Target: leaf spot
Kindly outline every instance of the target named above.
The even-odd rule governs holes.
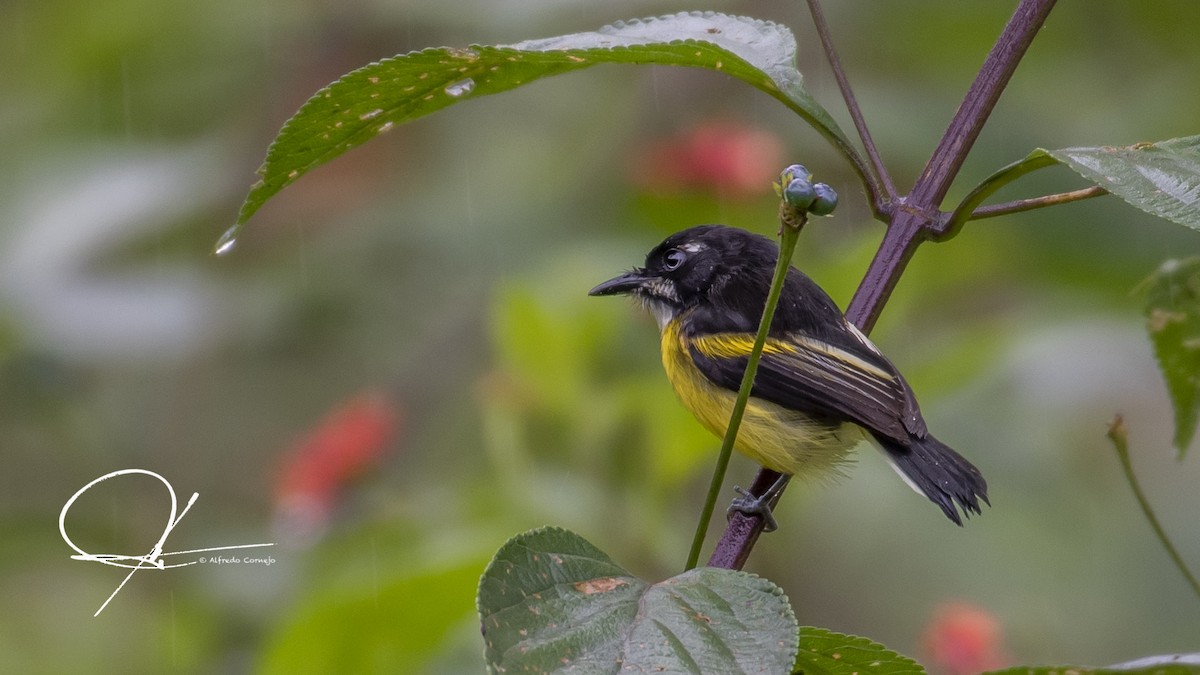
[[[585,595],[591,595],[609,592],[628,584],[627,580],[617,577],[610,577],[577,582],[574,585],[575,589],[579,592]]]
[[[1187,318],[1186,314],[1179,312],[1173,312],[1160,308],[1153,308],[1147,319],[1147,326],[1149,331],[1155,333],[1160,332],[1173,323],[1181,323],[1186,322]]]
[[[383,113],[383,110],[377,108],[361,115],[359,117],[360,120],[369,120],[379,116]]]
[[[473,49],[467,48],[448,48],[447,51],[451,56],[470,61],[476,61],[480,56],[479,52]]]

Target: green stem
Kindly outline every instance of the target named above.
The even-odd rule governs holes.
[[[1111,423],[1108,434],[1116,450],[1128,482],[1143,512],[1159,540],[1174,563],[1191,586],[1194,592],[1200,597],[1200,582],[1191,572],[1160,523],[1143,492],[1135,476],[1129,454],[1126,429],[1122,417],[1117,415]]]
[[[944,241],[956,235],[966,221],[972,218],[973,213],[985,199],[1005,185],[1033,171],[1058,164],[1054,158],[1044,154],[1034,154],[1024,159],[1001,168],[978,185],[966,196],[948,217],[944,216],[937,228],[935,240]]]
[[[697,525],[685,570],[694,569],[697,565],[710,522],[722,488],[737,434],[750,394],[761,355],[789,267],[800,229],[807,218],[802,214],[798,217],[781,201],[780,246],[773,279],[768,295],[756,337],[731,414],[700,520]]]

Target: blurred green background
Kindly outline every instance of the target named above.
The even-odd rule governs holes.
[[[644,578],[661,579],[681,569],[717,445],[679,406],[659,369],[655,326],[624,302],[586,297],[590,286],[634,264],[665,234],[698,222],[723,222],[771,234],[776,226],[767,176],[798,160],[843,194],[840,213],[807,228],[795,260],[845,306],[881,236],[846,165],[777,102],[717,73],[605,66],[461,105],[406,126],[309,174],[259,212],[232,256],[211,257],[279,126],[319,87],[363,63],[427,46],[504,43],[594,28],[619,19],[712,7],[676,2],[166,0],[8,0],[0,5],[0,279],[0,672],[480,672],[483,661],[472,596],[487,559],[510,535],[548,523],[574,529]],[[1185,558],[1200,568],[1200,456],[1174,459],[1170,410],[1131,290],[1165,258],[1197,254],[1200,235],[1107,199],[970,224],[956,240],[920,250],[873,334],[918,391],[930,428],[978,465],[989,479],[993,507],[958,530],[907,488],[868,450],[840,485],[794,485],[781,506],[781,531],[760,541],[748,568],[785,588],[802,623],[864,635],[931,662],[939,609],[956,602],[976,609],[999,629],[989,652],[996,663],[1106,663],[1200,648],[1200,608],[1139,513],[1103,431],[1114,412],[1126,416],[1138,475]],[[1061,2],[1018,71],[951,195],[1037,146],[1127,144],[1199,133],[1200,7],[1197,3]],[[827,15],[867,118],[901,189],[911,185],[1014,3],[828,2]],[[99,475],[130,467],[156,471],[197,502],[168,539],[166,551],[271,541],[274,564],[207,565],[137,573],[99,617],[92,615],[126,575],[119,569],[71,560],[55,519],[74,492]],[[170,502],[154,480],[130,477],[89,490],[67,518],[72,539],[91,552],[146,553],[162,533]],[[719,9],[781,21],[798,33],[800,67],[812,92],[851,129],[801,3],[744,2]],[[1081,186],[1065,168],[1029,177],[998,197],[1014,198]],[[748,483],[755,467],[736,458],[730,481]]]

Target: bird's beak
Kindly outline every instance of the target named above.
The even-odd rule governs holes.
[[[597,285],[587,293],[591,296],[596,296],[630,294],[642,288],[650,278],[643,269],[635,269],[631,271]]]

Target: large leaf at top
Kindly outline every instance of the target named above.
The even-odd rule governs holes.
[[[727,73],[771,95],[788,105],[845,153],[852,147],[832,117],[806,92],[801,74],[795,67],[796,41],[790,30],[776,23],[710,12],[694,12],[611,24],[598,30],[507,45],[428,49],[379,61],[349,73],[316,93],[281,129],[259,171],[262,179],[252,187],[239,212],[238,225],[242,225],[270,198],[312,168],[330,160],[396,126],[469,99],[502,92],[545,77],[587,68],[600,63],[650,64],[697,67]],[[221,244],[228,243],[237,233],[235,226]]]
[[[803,627],[800,631],[800,647],[793,670],[795,675],[924,675],[926,671],[916,662],[866,638],[838,633],[819,628]]]
[[[1200,414],[1200,257],[1181,260],[1168,260],[1139,287],[1145,292],[1145,313],[1148,333],[1168,389],[1175,413],[1175,428],[1174,443],[1181,458],[1194,438]]]
[[[744,572],[700,567],[654,585],[636,578],[595,547],[572,532],[556,528],[544,528],[516,536],[499,550],[480,581],[478,604],[486,646],[484,655],[491,672],[788,673],[796,656],[798,628],[791,607],[781,590],[771,582]]]

